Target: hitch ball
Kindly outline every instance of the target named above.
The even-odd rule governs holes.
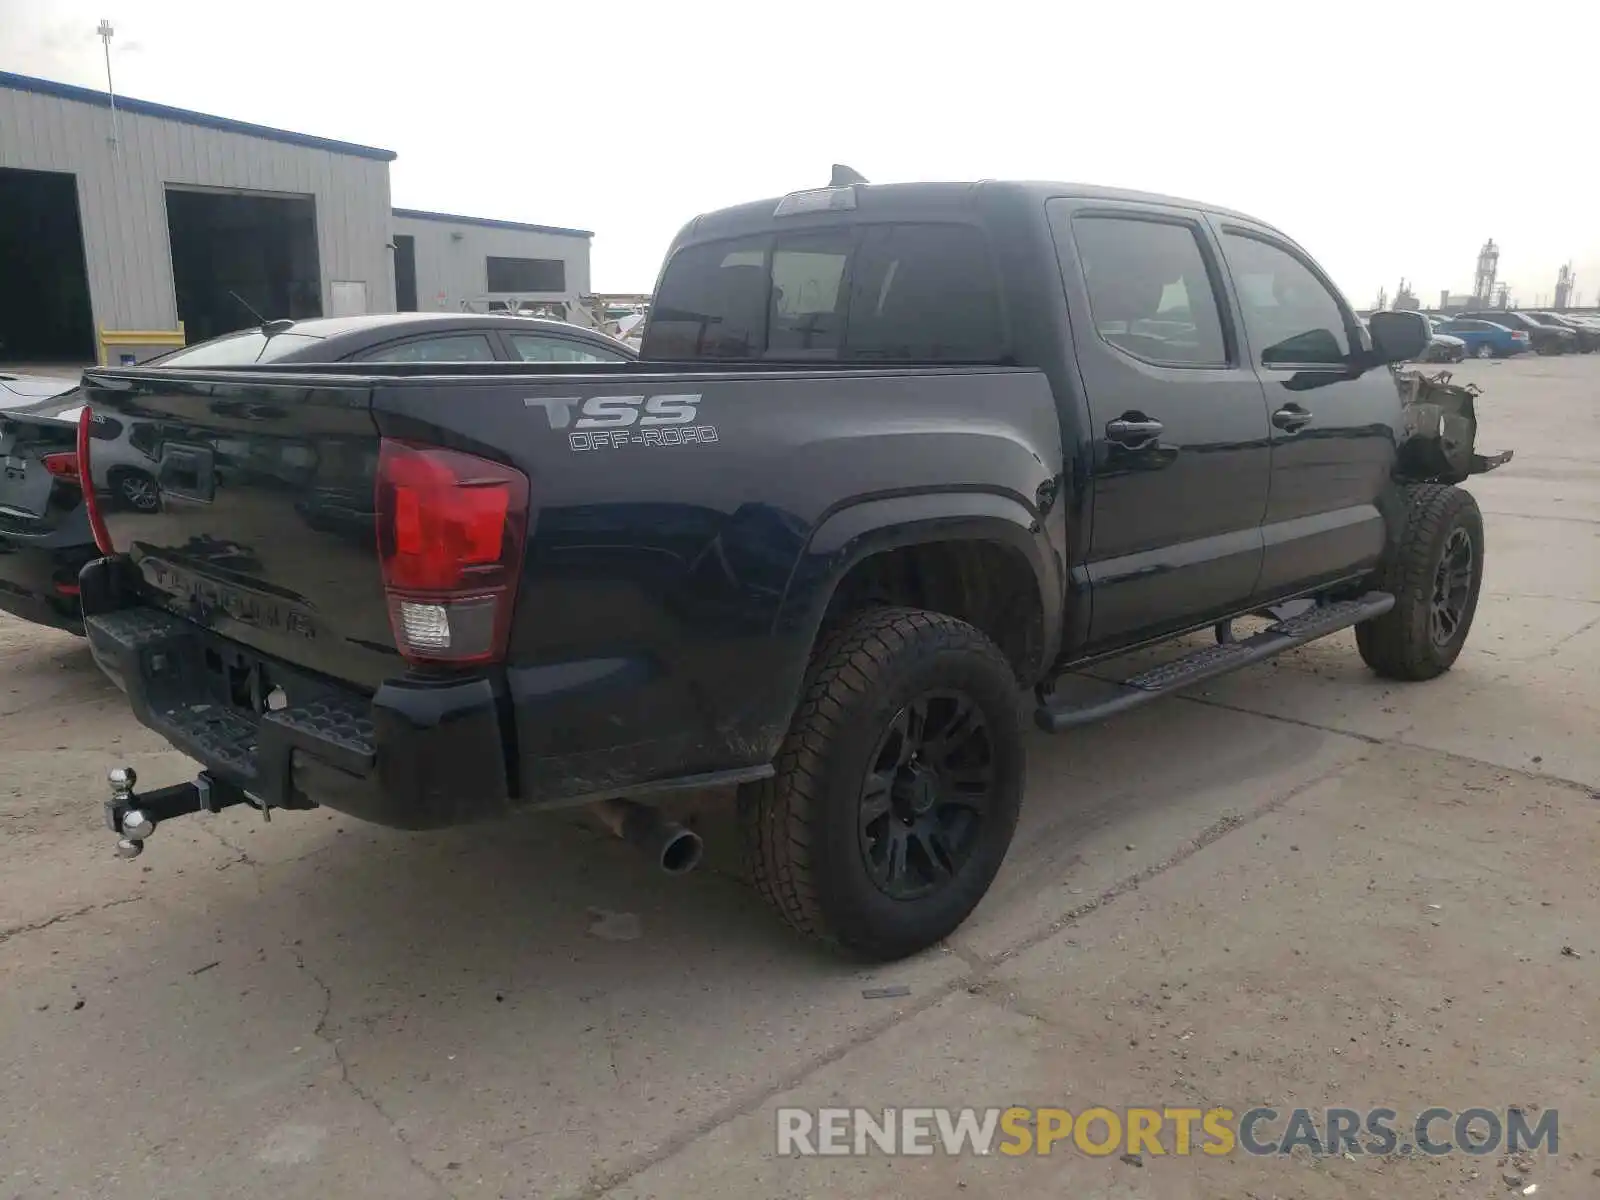
[[[127,859],[137,858],[143,851],[144,847],[142,841],[123,838],[118,841],[116,851],[118,856]]]
[[[155,823],[146,813],[139,809],[130,809],[125,814],[122,821],[122,832],[127,838],[140,843],[154,833]]]

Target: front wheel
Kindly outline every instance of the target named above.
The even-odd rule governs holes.
[[[757,890],[791,927],[808,936],[868,959],[894,960],[927,948],[953,932],[975,908],[994,879],[1013,835],[1023,791],[1025,765],[1016,676],[996,646],[978,630],[949,616],[917,610],[887,609],[863,613],[824,639],[808,673],[805,691],[777,759],[775,777],[744,789],[739,805],[748,867]]]
[[[1390,547],[1380,587],[1396,596],[1395,606],[1385,615],[1356,625],[1357,644],[1364,662],[1379,675],[1392,679],[1415,681],[1433,678],[1450,669],[1464,645],[1474,617],[1482,581],[1484,558],[1484,534],[1481,514],[1472,494],[1451,485],[1425,484],[1406,487],[1403,529]]]
[[[1486,360],[1494,357],[1494,351],[1489,343],[1485,342],[1479,344],[1474,352],[1476,358]]]

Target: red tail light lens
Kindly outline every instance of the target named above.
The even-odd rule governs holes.
[[[62,452],[43,456],[41,460],[47,473],[56,478],[72,481],[79,481],[78,458],[76,452]]]
[[[499,661],[504,655],[529,518],[529,482],[521,472],[496,462],[461,452],[384,439],[380,450],[376,490],[377,538],[392,627],[398,648],[409,661],[467,665]]]
[[[94,486],[90,457],[91,435],[93,416],[90,408],[85,406],[79,416],[75,462],[82,487],[85,507],[96,545],[104,556],[115,553],[113,544],[105,525]]]

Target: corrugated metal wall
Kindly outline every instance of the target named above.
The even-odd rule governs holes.
[[[72,100],[0,87],[0,166],[75,174],[94,315],[98,326],[123,329],[175,329],[177,318],[165,201],[167,183],[311,195],[315,200],[323,309],[329,311],[332,281],[363,281],[371,311],[394,310],[393,267],[389,249],[391,218],[388,163],[122,111],[118,116],[119,146],[111,144],[111,115],[107,109]]]
[[[546,299],[584,295],[590,291],[590,238],[432,219],[409,218],[397,215],[393,219],[393,233],[414,237],[418,307],[425,311],[459,311],[463,300],[483,296],[487,290],[486,260],[489,256],[563,260],[566,264],[566,287],[565,292],[518,297]]]

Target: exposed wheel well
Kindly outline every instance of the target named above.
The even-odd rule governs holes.
[[[863,609],[886,606],[912,607],[947,614],[974,626],[992,640],[1009,661],[1022,682],[1031,682],[1040,674],[1044,636],[1041,603],[1036,576],[1023,553],[998,541],[958,540],[911,545],[873,554],[855,564],[841,581],[830,602],[823,623],[825,628]]]

